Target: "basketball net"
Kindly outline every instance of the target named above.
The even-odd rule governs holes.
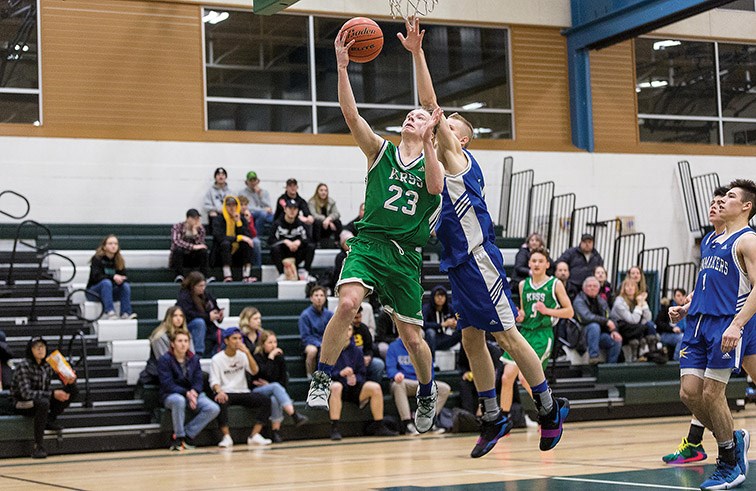
[[[391,10],[391,14],[394,19],[399,16],[407,20],[412,17],[427,15],[432,12],[439,0],[389,0]]]

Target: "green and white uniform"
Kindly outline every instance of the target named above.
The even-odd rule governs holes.
[[[532,346],[542,363],[543,368],[545,369],[552,351],[554,342],[553,326],[558,319],[542,314],[535,309],[536,303],[540,301],[549,309],[556,309],[561,308],[555,292],[558,279],[554,277],[548,277],[542,285],[534,285],[532,278],[528,278],[524,280],[522,295],[522,303],[525,314],[525,318],[521,324],[520,329],[521,333],[528,343]],[[503,361],[514,361],[508,353],[501,356]]]
[[[356,223],[358,234],[347,242],[350,247],[336,288],[345,283],[358,282],[368,289],[377,291],[381,302],[389,313],[393,313],[406,322],[422,325],[422,301],[423,289],[420,283],[422,263],[422,249],[435,225],[440,212],[440,196],[429,194],[425,180],[425,159],[423,154],[407,164],[402,161],[398,147],[388,141],[384,141],[378,156],[369,168],[366,183],[365,213],[363,219]]]

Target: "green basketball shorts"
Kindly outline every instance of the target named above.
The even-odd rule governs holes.
[[[533,349],[541,362],[544,370],[547,366],[552,352],[554,341],[553,329],[549,328],[544,328],[540,329],[522,329],[521,334]],[[515,361],[506,351],[501,358],[503,362],[511,361]]]

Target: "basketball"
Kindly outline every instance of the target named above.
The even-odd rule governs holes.
[[[346,22],[338,33],[346,32],[345,43],[347,43],[353,39],[356,40],[349,50],[349,56],[351,62],[364,63],[371,61],[377,57],[382,49],[384,41],[382,30],[377,23],[370,19],[365,17],[355,17]]]

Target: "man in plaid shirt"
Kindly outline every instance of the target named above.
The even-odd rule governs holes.
[[[200,213],[195,209],[189,209],[186,214],[186,221],[173,224],[171,232],[171,252],[168,266],[176,272],[175,282],[181,282],[186,272],[198,270],[210,281],[208,254],[208,248],[205,242],[206,233],[200,219]]]
[[[43,445],[44,430],[61,431],[61,427],[55,424],[56,419],[69,405],[79,392],[75,383],[76,377],[63,381],[64,385],[62,389],[51,390],[50,386],[55,374],[51,366],[46,362],[47,350],[47,342],[40,336],[35,336],[28,343],[25,352],[25,359],[16,365],[13,375],[11,389],[15,410],[18,414],[34,417],[34,435],[35,441],[32,458],[47,458],[47,453]]]

